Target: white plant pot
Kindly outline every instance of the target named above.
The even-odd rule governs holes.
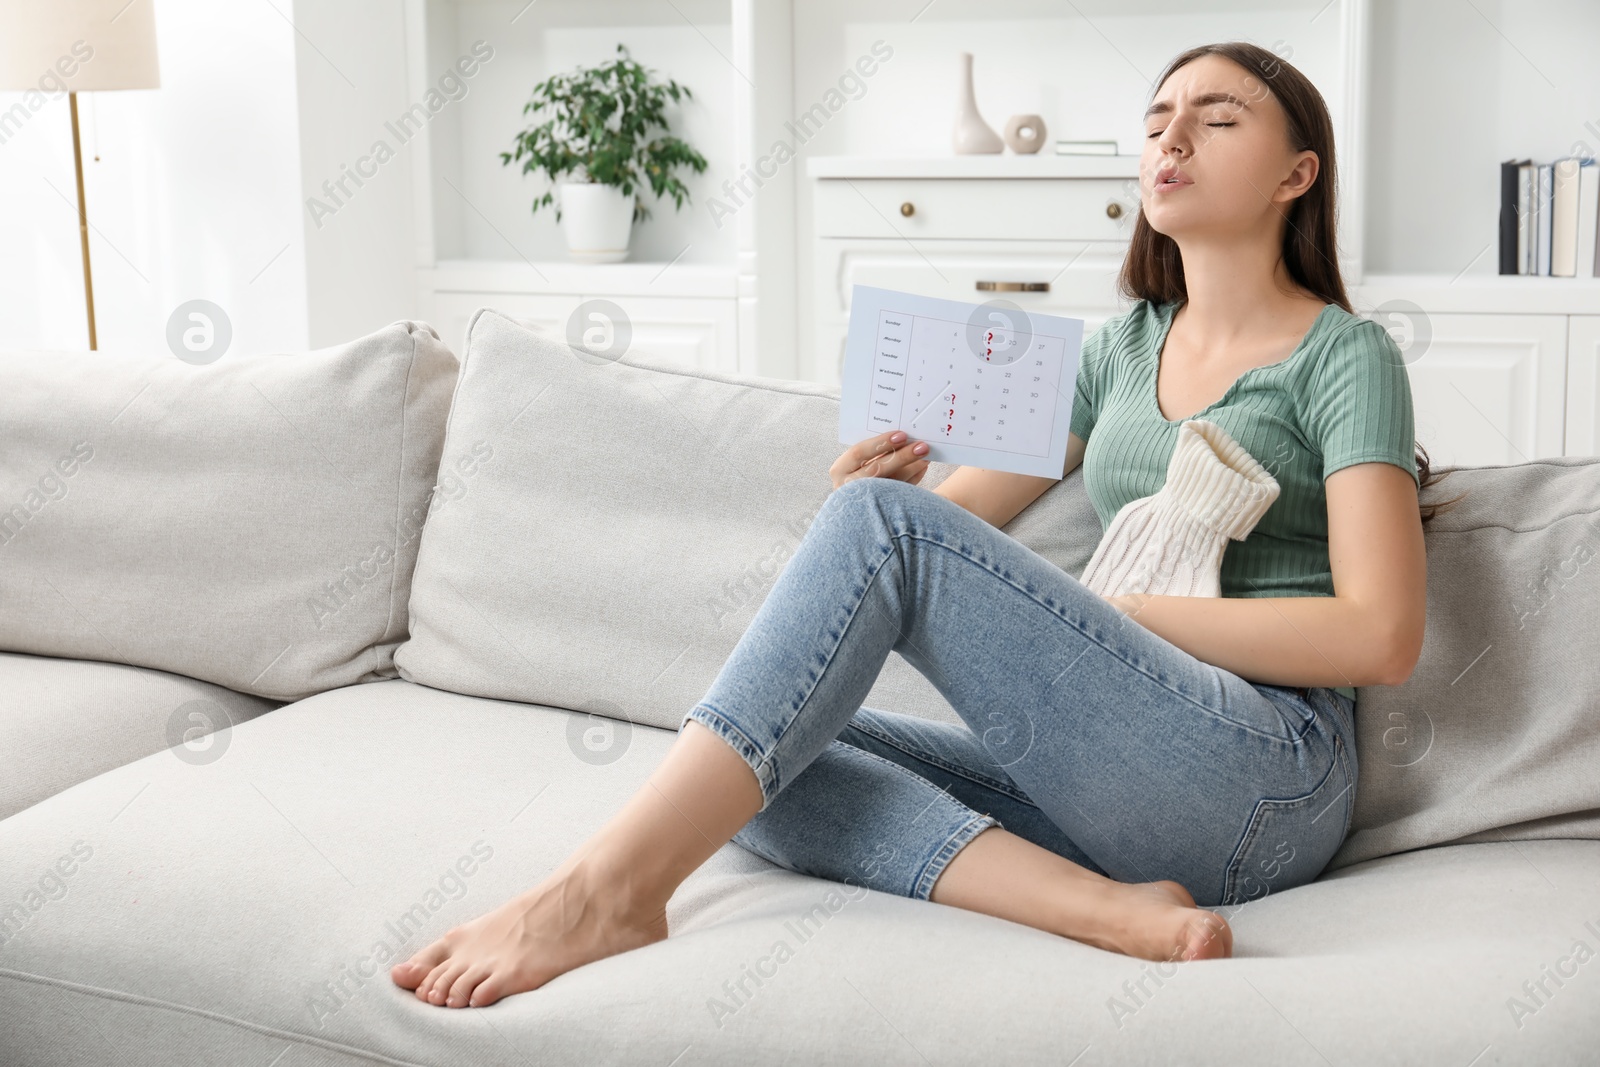
[[[557,191],[562,213],[561,223],[571,259],[578,262],[603,263],[620,262],[628,258],[635,197],[623,194],[620,187],[594,182],[559,182]]]

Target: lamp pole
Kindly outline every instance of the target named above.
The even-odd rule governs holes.
[[[77,92],[69,92],[69,108],[71,117],[81,251],[85,290],[89,350],[97,350],[97,339],[93,297],[89,239],[81,147]]]

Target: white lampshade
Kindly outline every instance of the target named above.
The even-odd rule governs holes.
[[[160,86],[153,0],[0,0],[0,90],[83,91],[156,88]]]

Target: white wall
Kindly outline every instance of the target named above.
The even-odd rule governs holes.
[[[191,299],[210,299],[229,315],[234,332],[230,351],[283,351],[306,347],[304,240],[298,213],[300,175],[294,75],[294,32],[286,20],[288,2],[218,3],[201,0],[155,0],[162,87],[154,90],[86,93],[79,98],[99,347],[165,349],[166,320],[177,306]],[[12,349],[82,348],[87,346],[67,98],[50,101],[0,147],[0,235],[0,343]],[[10,108],[23,94],[0,92],[0,109]]]
[[[304,183],[294,205],[303,239],[310,343],[317,346],[333,344],[377,330],[396,319],[417,318],[411,165],[421,142],[402,144],[384,126],[408,107],[405,5],[398,0],[300,0],[295,6],[300,148],[298,178]],[[379,165],[371,150],[382,139],[395,155]],[[373,175],[357,184],[348,174],[359,169]],[[313,197],[324,206],[313,209],[306,203]],[[331,196],[323,183],[335,183]]]

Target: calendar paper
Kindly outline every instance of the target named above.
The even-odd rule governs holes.
[[[840,441],[847,445],[897,428],[930,446],[926,457],[935,461],[1059,479],[1063,471],[1085,320],[1026,311],[1001,298],[973,304],[854,284],[841,389]]]

